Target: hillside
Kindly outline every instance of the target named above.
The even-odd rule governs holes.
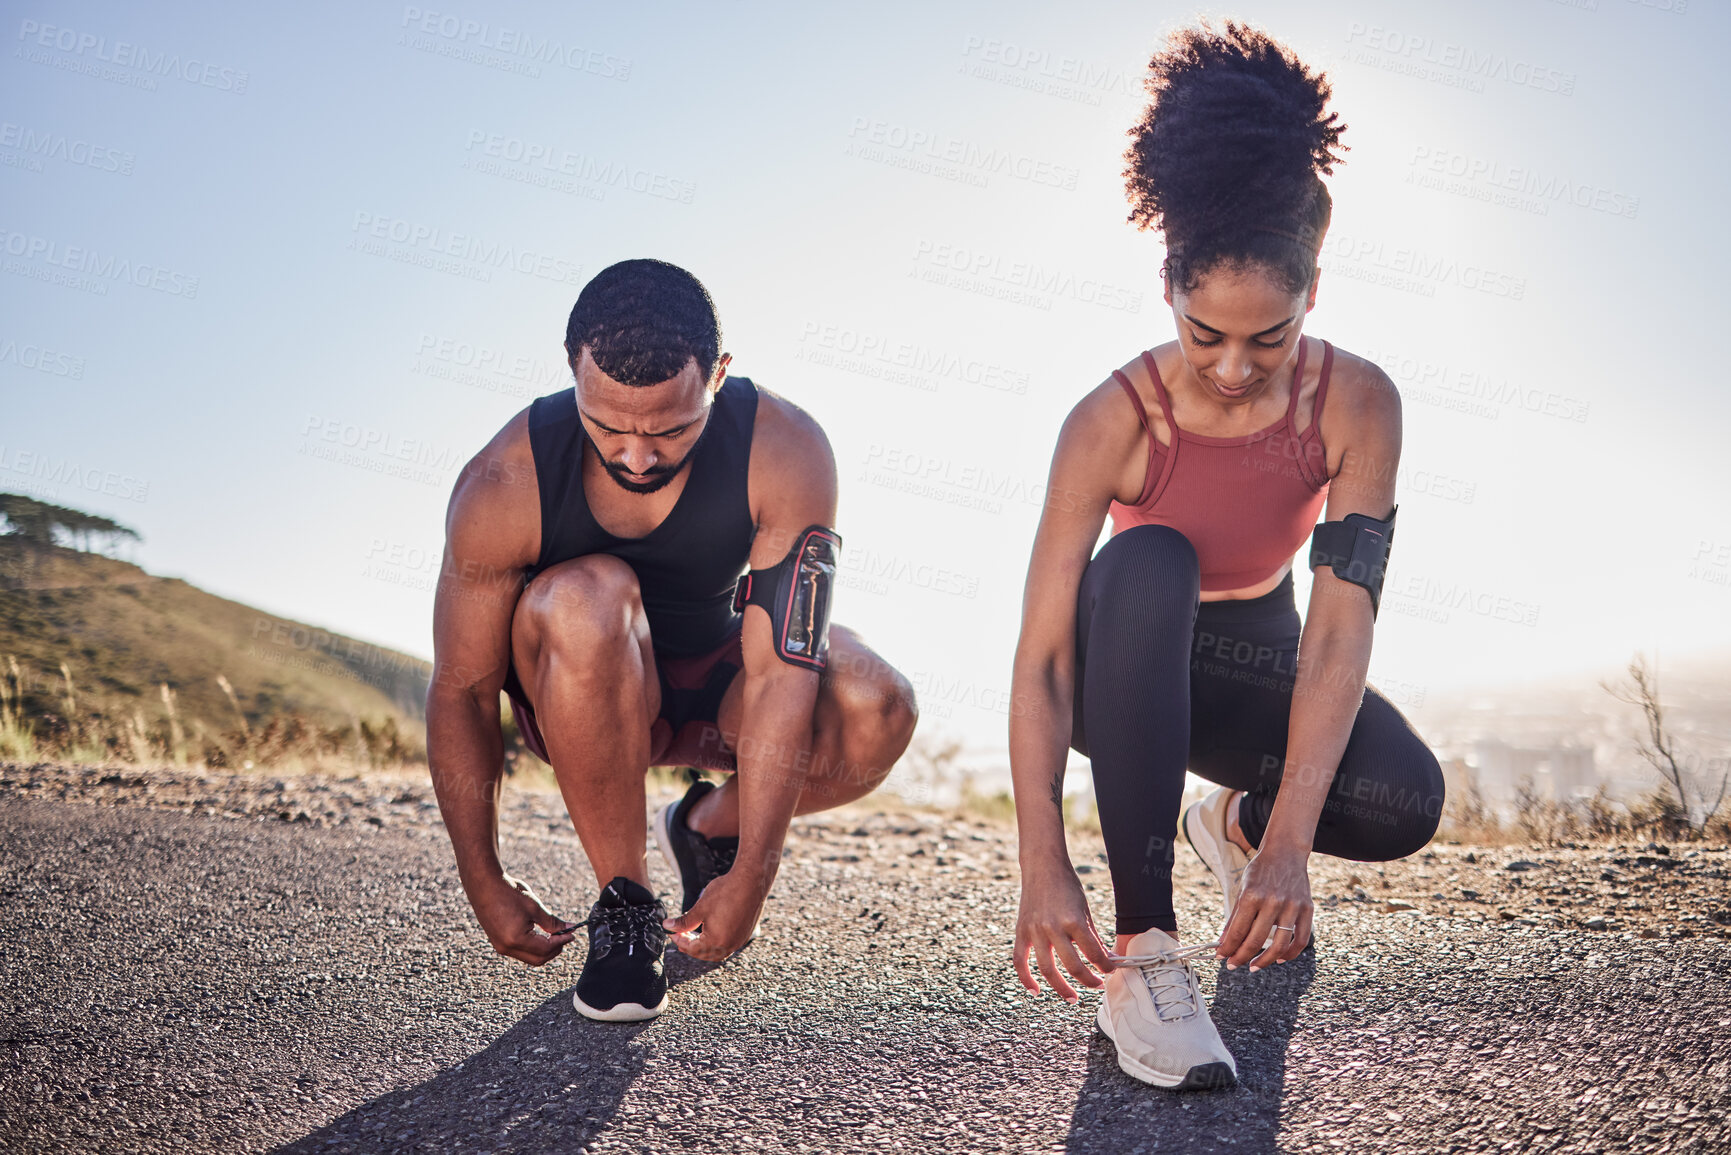
[[[430,666],[423,660],[280,617],[207,593],[181,580],[152,576],[135,565],[92,553],[0,535],[0,673],[7,672],[6,654],[17,659],[26,715],[65,714],[62,662],[72,671],[79,716],[131,717],[136,709],[153,722],[164,715],[159,685],[165,683],[176,693],[178,714],[188,727],[220,732],[238,727],[235,710],[216,680],[225,675],[251,726],[290,713],[324,726],[342,726],[360,718],[378,724],[393,718],[404,736],[419,745],[424,739],[423,711]]]

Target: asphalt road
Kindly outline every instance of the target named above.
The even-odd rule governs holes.
[[[864,810],[800,821],[759,941],[717,968],[672,956],[672,1007],[653,1024],[592,1024],[569,1005],[582,948],[537,971],[492,954],[459,892],[442,828],[411,798],[407,817],[322,827],[266,814],[40,800],[13,795],[0,798],[0,1142],[10,1150],[563,1151],[1385,1151],[1702,1152],[1731,1150],[1731,943],[1716,937],[1643,939],[1330,900],[1319,913],[1316,955],[1257,975],[1204,971],[1204,989],[1241,1073],[1237,1089],[1177,1095],[1127,1079],[1093,1023],[1093,994],[1077,1008],[1023,994],[1005,962],[1017,889],[1012,832],[937,815]],[[581,918],[592,898],[577,844],[540,799],[522,803],[504,841],[507,859],[562,915]],[[1199,870],[1180,858],[1180,916],[1200,930],[1217,901]]]

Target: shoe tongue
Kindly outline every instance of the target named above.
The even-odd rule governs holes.
[[[623,876],[619,876],[610,881],[603,890],[597,904],[604,907],[624,907],[630,905],[641,905],[655,902],[655,896],[644,887],[632,880]]]
[[[1178,948],[1180,944],[1175,936],[1171,935],[1159,928],[1152,928],[1137,935],[1131,940],[1127,954],[1153,954]]]

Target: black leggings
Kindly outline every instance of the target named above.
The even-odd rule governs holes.
[[[1153,927],[1175,932],[1171,871],[1186,768],[1215,783],[1245,792],[1238,820],[1249,844],[1260,845],[1282,776],[1301,627],[1290,573],[1271,593],[1249,600],[1201,602],[1198,557],[1187,537],[1171,527],[1149,525],[1115,534],[1091,561],[1083,577],[1078,604],[1073,748],[1091,759],[1095,791],[1115,894],[1117,933],[1135,934]],[[1368,685],[1315,832],[1314,851],[1360,861],[1386,861],[1414,853],[1431,839],[1440,817],[1445,789],[1439,762],[1395,707]]]

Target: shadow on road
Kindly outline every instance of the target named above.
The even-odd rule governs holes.
[[[607,1124],[644,1065],[647,1051],[634,1040],[653,1022],[607,1023],[590,1021],[574,1011],[569,988],[538,1006],[481,1052],[419,1084],[385,1093],[313,1132],[275,1149],[281,1153],[416,1150],[570,1151],[587,1145]],[[723,964],[699,961],[669,949],[665,960],[670,988],[701,978]]]
[[[483,1051],[417,1085],[388,1092],[356,1108],[319,1129],[276,1149],[283,1153],[415,1150],[568,1151],[586,1145],[608,1122],[645,1063],[646,1050],[633,1041],[650,1023],[598,1023],[576,1014],[568,990],[545,1001]]]
[[[1229,972],[1221,965],[1210,1013],[1237,1064],[1238,1085],[1230,1089],[1210,1092],[1174,1092],[1133,1080],[1119,1069],[1114,1045],[1096,1028],[1091,1034],[1087,1077],[1072,1117],[1065,1150],[1072,1152],[1205,1151],[1275,1151],[1284,1085],[1287,1046],[1296,1020],[1299,1000],[1315,978],[1316,952],[1307,950],[1294,961],[1251,975],[1245,969]]]

